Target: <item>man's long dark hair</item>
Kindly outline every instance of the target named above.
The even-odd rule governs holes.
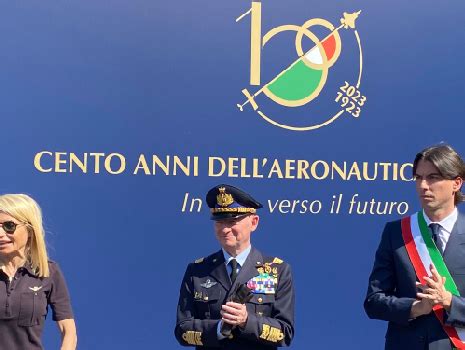
[[[423,150],[416,155],[413,165],[413,176],[415,176],[418,163],[421,160],[428,161],[433,164],[444,179],[453,180],[459,177],[465,180],[465,162],[452,147],[446,144],[434,145]],[[455,205],[465,201],[465,196],[460,190],[455,193]]]

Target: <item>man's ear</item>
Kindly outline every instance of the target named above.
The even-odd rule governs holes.
[[[461,188],[463,184],[463,179],[460,177],[458,177],[452,181],[454,181],[454,184],[453,188],[454,192],[456,192],[460,191]]]
[[[257,228],[259,221],[259,216],[255,214],[252,217],[252,231],[253,231]]]

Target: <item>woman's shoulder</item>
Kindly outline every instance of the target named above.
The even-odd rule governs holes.
[[[50,275],[51,276],[52,276],[58,273],[61,274],[62,274],[61,269],[59,265],[56,261],[52,260],[48,260],[48,264]]]

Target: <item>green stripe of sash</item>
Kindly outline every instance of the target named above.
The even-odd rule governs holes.
[[[436,268],[440,275],[446,278],[445,285],[445,289],[454,295],[460,296],[459,292],[455,283],[447,267],[444,262],[443,257],[440,253],[433,240],[430,232],[426,222],[423,215],[423,211],[419,211],[417,216],[418,218],[418,222],[421,234],[426,245],[430,256]]]

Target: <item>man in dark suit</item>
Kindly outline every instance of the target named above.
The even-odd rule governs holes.
[[[205,198],[211,211],[216,236],[222,249],[208,257],[199,259],[188,265],[180,290],[175,335],[180,344],[186,346],[194,346],[198,349],[265,350],[275,349],[279,346],[288,346],[293,338],[294,330],[294,291],[290,266],[279,258],[266,256],[251,246],[250,234],[258,227],[259,217],[255,211],[263,206],[248,194],[237,188],[229,185],[220,185],[211,189]],[[237,287],[246,284],[252,294],[251,299],[244,304],[230,301]]]
[[[449,146],[441,144],[426,149],[417,154],[413,166],[413,173],[420,202],[423,210],[407,218],[386,224],[376,255],[373,269],[369,279],[368,291],[364,304],[367,315],[371,318],[389,321],[386,335],[385,350],[415,350],[433,349],[438,350],[465,349],[465,268],[465,215],[457,211],[457,205],[465,199],[461,191],[462,184],[465,177],[465,164],[458,154]]]

